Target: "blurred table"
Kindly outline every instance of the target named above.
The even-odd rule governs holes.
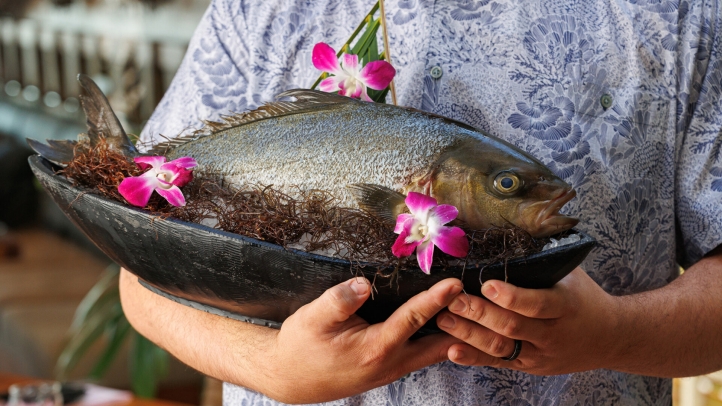
[[[132,397],[129,400],[109,403],[103,403],[104,405],[123,406],[188,406],[187,404],[151,399],[143,399]],[[37,382],[38,378],[32,378],[1,373],[0,374],[0,393],[6,393],[11,385],[16,384],[27,384]],[[76,403],[82,404],[82,400]]]

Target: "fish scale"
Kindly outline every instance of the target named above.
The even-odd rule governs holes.
[[[277,118],[260,120],[227,129],[182,145],[168,152],[168,158],[173,159],[183,156],[192,156],[199,164],[197,171],[222,174],[225,180],[236,186],[252,184],[269,185],[293,196],[299,190],[320,189],[332,193],[342,206],[356,208],[358,204],[347,186],[362,183],[379,185],[400,191],[411,178],[423,175],[444,151],[462,139],[471,138],[470,131],[436,118],[417,113],[364,102],[352,102],[307,113],[281,116]]]

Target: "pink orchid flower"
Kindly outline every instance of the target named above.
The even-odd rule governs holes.
[[[367,92],[367,87],[376,90],[382,90],[386,88],[395,76],[396,71],[387,61],[373,61],[366,64],[363,68],[359,70],[358,55],[344,54],[338,59],[335,50],[325,43],[321,42],[315,45],[312,54],[312,62],[316,68],[334,75],[323,80],[318,87],[324,92],[338,92],[343,95],[354,98],[360,98],[366,101],[372,101]]]
[[[415,249],[419,266],[424,273],[429,274],[433,258],[434,246],[439,247],[443,252],[456,257],[463,257],[467,255],[469,250],[469,243],[463,230],[457,227],[449,227],[443,226],[458,217],[458,210],[453,206],[444,204],[438,205],[436,199],[420,193],[410,192],[407,196],[405,202],[412,214],[403,213],[398,216],[394,232],[400,234],[392,248],[392,253],[398,257],[410,256]]]
[[[182,157],[166,163],[166,158],[162,156],[145,156],[134,158],[135,163],[142,169],[151,169],[139,176],[125,178],[118,187],[118,191],[130,204],[140,207],[146,206],[153,192],[157,192],[171,204],[175,206],[185,206],[185,199],[179,187],[184,186],[194,178],[191,169],[198,165],[192,157]]]

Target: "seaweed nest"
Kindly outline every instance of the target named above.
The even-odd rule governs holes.
[[[161,218],[172,217],[184,221],[209,225],[218,229],[291,248],[296,248],[349,260],[358,267],[368,263],[376,264],[380,276],[396,275],[399,269],[417,268],[416,261],[394,257],[390,248],[397,237],[393,230],[393,226],[362,210],[337,206],[334,196],[323,190],[299,191],[298,197],[294,198],[268,185],[248,185],[242,188],[232,187],[216,176],[195,172],[193,181],[183,188],[187,206],[177,207],[171,205],[155,192],[145,209]],[[115,201],[128,204],[118,191],[118,186],[125,177],[141,175],[144,171],[126,157],[109,149],[102,143],[94,148],[77,147],[74,160],[60,172],[76,185]],[[484,230],[468,230],[461,224],[455,224],[465,229],[470,242],[470,251],[467,257],[461,260],[437,251],[435,261],[444,267],[463,263],[464,268],[481,266],[532,254],[540,251],[548,239],[536,239],[520,228],[492,228]]]

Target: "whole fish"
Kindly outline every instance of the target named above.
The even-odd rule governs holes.
[[[290,90],[277,97],[294,97],[296,101],[280,101],[267,104],[254,111],[225,117],[219,122],[207,122],[202,130],[155,146],[145,154],[167,156],[170,160],[189,155],[198,162],[198,171],[219,175],[234,185],[257,184],[268,185],[294,196],[300,190],[326,190],[337,198],[340,206],[364,209],[392,222],[405,209],[404,196],[411,191],[429,194],[441,204],[455,205],[459,211],[458,219],[472,229],[513,225],[523,228],[535,237],[549,236],[573,227],[579,220],[559,214],[559,209],[576,195],[573,189],[532,156],[510,144],[457,121],[413,109],[360,101],[333,94],[308,90]],[[80,136],[78,142],[94,145],[102,138],[114,149],[130,157],[140,155],[123,130],[104,96],[90,78],[80,75],[79,80],[88,94],[80,97],[88,120],[88,133]],[[49,146],[28,139],[31,146],[42,156],[60,165],[72,160],[74,142],[49,142]]]

